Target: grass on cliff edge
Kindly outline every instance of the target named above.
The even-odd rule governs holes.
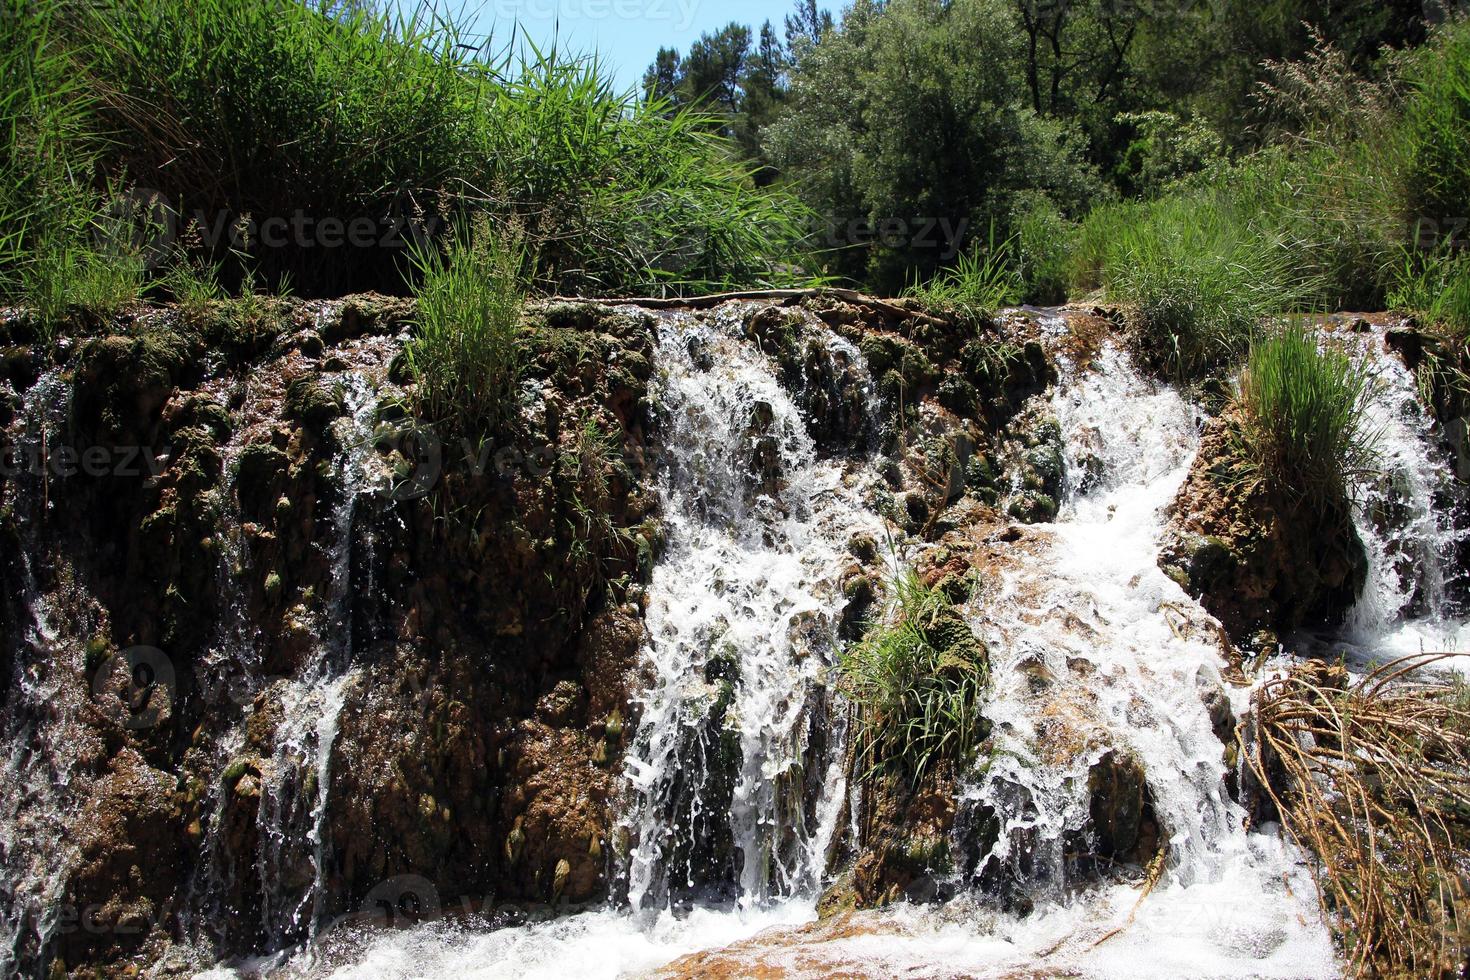
[[[1282,490],[1288,498],[1305,507],[1323,506],[1345,498],[1352,477],[1370,470],[1375,460],[1376,433],[1366,426],[1364,415],[1375,390],[1367,366],[1343,351],[1320,341],[1317,332],[1298,320],[1261,333],[1252,342],[1245,367],[1239,377],[1235,402],[1240,411],[1240,474]]]
[[[896,575],[889,583],[890,602],[883,621],[872,625],[862,641],[847,651],[841,663],[842,690],[858,709],[858,775],[865,779],[884,772],[919,782],[934,764],[945,758],[963,764],[973,759],[988,730],[981,713],[982,697],[989,682],[987,653],[942,591],[925,586],[911,569]]]
[[[405,349],[406,363],[414,380],[419,417],[473,437],[495,431],[515,405],[520,366],[517,340],[525,299],[522,279],[527,262],[527,253],[517,231],[494,231],[483,219],[471,227],[458,229],[441,247],[431,246],[416,252],[414,262],[419,277],[417,331]]]

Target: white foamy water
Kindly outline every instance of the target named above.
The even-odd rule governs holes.
[[[843,548],[853,531],[880,525],[858,502],[861,473],[840,460],[821,460],[798,407],[776,379],[774,364],[742,337],[739,312],[703,319],[678,314],[661,327],[658,390],[665,467],[659,481],[670,547],[651,580],[646,658],[655,680],[640,697],[641,723],[625,763],[631,804],[621,827],[631,845],[627,858],[628,899],[632,908],[663,908],[682,893],[721,892],[749,910],[774,897],[812,894],[818,885],[843,799],[843,731],[832,723],[830,674],[836,659],[838,618],[845,602],[837,581]],[[848,358],[857,353],[822,329],[818,342]],[[709,718],[724,703],[723,721]]]
[[[1375,380],[1376,394],[1365,421],[1366,430],[1375,434],[1379,457],[1374,472],[1359,479],[1355,487],[1355,523],[1369,559],[1368,581],[1335,646],[1351,654],[1356,668],[1424,652],[1470,652],[1470,620],[1467,616],[1464,573],[1458,566],[1457,554],[1470,530],[1463,489],[1455,482],[1454,461],[1440,446],[1436,422],[1418,399],[1416,379],[1398,356],[1386,348],[1381,328],[1335,341],[1348,344],[1356,357],[1366,359]],[[1449,662],[1463,671],[1467,667],[1458,660]]]

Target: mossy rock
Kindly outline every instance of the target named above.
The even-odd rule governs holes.
[[[287,386],[283,411],[286,418],[314,431],[321,432],[334,421],[345,414],[345,392],[341,384],[326,381],[314,376],[303,376],[293,380]]]
[[[1057,501],[1050,495],[1034,491],[1027,491],[1012,500],[1008,507],[1008,513],[1015,519],[1024,524],[1040,524],[1054,522],[1058,513]]]
[[[273,491],[288,469],[289,461],[285,453],[268,443],[256,443],[243,447],[238,458],[236,477],[236,490],[243,514],[248,520],[263,520],[280,495]]]
[[[1191,593],[1200,594],[1212,590],[1220,583],[1229,579],[1238,563],[1228,543],[1215,535],[1193,538],[1186,546],[1185,567]]]

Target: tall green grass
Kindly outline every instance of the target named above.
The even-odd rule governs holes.
[[[927,283],[915,284],[905,291],[905,297],[916,299],[932,308],[955,313],[973,320],[985,320],[1001,308],[1020,302],[1025,295],[1026,283],[1019,271],[1016,253],[1018,241],[1015,237],[999,240],[993,223],[985,243],[977,243],[968,251],[960,255],[954,266],[941,271]]]
[[[414,380],[419,417],[453,431],[476,437],[495,430],[514,407],[520,366],[517,339],[525,298],[522,282],[528,258],[517,230],[493,229],[484,218],[470,228],[461,228],[440,246],[430,246],[414,255],[419,278],[417,331],[405,350],[406,362]]]
[[[1402,132],[1405,160],[1402,177],[1407,215],[1411,222],[1427,220],[1443,223],[1470,217],[1470,21],[1460,20],[1441,30],[1429,45],[1413,54],[1407,76],[1411,93],[1404,110]]]
[[[76,73],[74,57],[67,47],[66,7],[54,0],[0,0],[0,193],[0,295],[26,302],[49,324],[75,306],[106,314],[139,295],[143,265],[132,244],[132,234],[123,227],[132,216],[103,213],[100,196],[83,182],[91,170],[95,146],[86,133],[91,102]]]
[[[926,587],[912,571],[904,571],[890,582],[891,599],[885,621],[872,627],[863,641],[848,651],[841,662],[842,688],[859,709],[859,761],[865,778],[882,772],[918,781],[939,761],[948,760],[963,764],[973,759],[987,731],[980,707],[989,681],[986,654],[942,591]]]
[[[1447,329],[1451,335],[1462,339],[1470,335],[1470,254],[1450,246],[1430,251],[1405,249],[1395,285],[1389,296],[1391,307],[1421,316],[1431,325]]]
[[[253,269],[271,284],[287,273],[304,295],[403,288],[405,226],[432,236],[478,214],[521,225],[538,259],[534,280],[546,291],[613,293],[711,289],[734,283],[789,282],[800,242],[801,210],[782,192],[758,189],[701,117],[615,90],[597,62],[561,52],[471,44],[452,22],[420,7],[408,18],[352,3],[323,8],[296,0],[134,0],[126,4],[78,6],[69,49],[86,90],[98,101],[94,127],[104,136],[103,169],[162,193],[184,216],[204,215],[206,238],[247,217],[260,226],[271,219],[368,223],[370,244],[333,244],[315,230],[272,249],[257,236],[242,260],[240,242],[214,240],[202,259],[218,263],[228,286]]]
[[[1240,439],[1242,473],[1277,488],[1303,507],[1320,507],[1345,498],[1351,478],[1370,469],[1374,463],[1376,435],[1365,423],[1367,405],[1373,394],[1372,379],[1364,363],[1355,361],[1344,351],[1320,342],[1317,332],[1297,320],[1262,333],[1253,341],[1238,383],[1237,403],[1241,412]]]
[[[1101,286],[1110,297],[1134,305],[1137,344],[1146,357],[1178,381],[1194,381],[1217,371],[1243,357],[1253,332],[1264,318],[1295,309],[1311,301],[1316,286],[1296,260],[1297,244],[1255,224],[1222,191],[1206,190],[1177,193],[1151,202],[1121,204],[1099,211],[1085,224],[1074,261],[1076,282]]]

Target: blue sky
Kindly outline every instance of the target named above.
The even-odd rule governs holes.
[[[636,87],[661,46],[686,50],[701,35],[736,20],[756,28],[768,18],[782,32],[785,16],[796,7],[795,0],[741,0],[737,3],[714,0],[452,0],[447,4],[439,0],[438,9],[457,12],[457,20],[466,30],[479,35],[491,34],[498,44],[508,42],[515,22],[539,45],[558,37],[565,49],[599,53],[622,87]],[[393,0],[400,11],[409,12],[419,5],[415,0]],[[834,2],[821,6],[835,8],[842,4]]]

